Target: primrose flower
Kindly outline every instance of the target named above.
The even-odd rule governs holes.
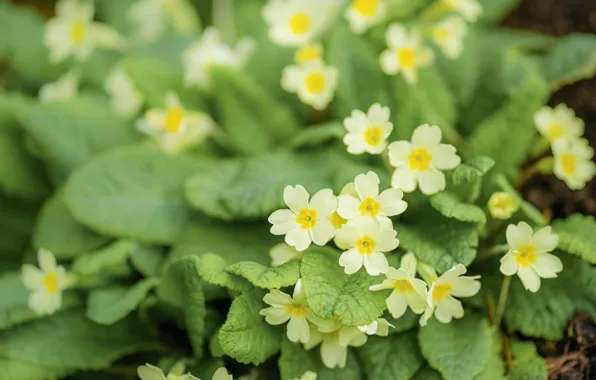
[[[272,266],[279,266],[293,260],[301,259],[304,253],[303,251],[298,251],[294,248],[285,243],[279,243],[272,247],[269,252],[271,258]]]
[[[427,195],[432,195],[445,189],[446,185],[445,175],[440,171],[456,168],[462,160],[456,153],[456,148],[451,145],[440,143],[442,136],[440,127],[426,124],[416,128],[413,133],[411,143],[407,141],[399,141],[389,144],[389,156],[391,165],[397,168],[392,177],[392,186],[407,192],[413,192],[419,184],[421,191]]]
[[[534,122],[538,130],[548,141],[552,143],[560,139],[564,139],[573,140],[581,137],[584,131],[584,121],[576,117],[575,112],[564,104],[560,104],[553,108],[546,106],[541,107],[534,115]]]
[[[50,51],[50,61],[53,63],[58,63],[73,55],[79,62],[88,59],[96,46],[101,46],[109,48],[121,48],[123,45],[123,40],[117,32],[108,26],[93,21],[94,11],[93,2],[80,2],[77,0],[59,0],[56,6],[56,17],[48,21],[45,27],[44,42]]]
[[[136,30],[133,33],[136,39],[147,42],[156,40],[165,35],[169,25],[179,34],[191,34],[199,29],[200,22],[192,5],[188,0],[139,0],[129,7],[127,15]]]
[[[39,249],[37,255],[40,268],[27,264],[22,266],[21,278],[26,287],[32,291],[28,301],[29,308],[38,315],[52,314],[60,308],[62,303],[62,292],[67,286],[68,281],[66,272],[64,267],[57,265],[55,257],[52,252],[44,249]]]
[[[549,253],[556,248],[559,240],[558,235],[554,234],[550,226],[544,227],[534,233],[532,228],[526,222],[521,222],[517,225],[510,224],[506,231],[507,241],[510,247],[509,251],[501,260],[500,271],[508,277],[517,273],[525,289],[535,293],[539,290],[541,282],[540,277],[545,278],[556,278],[558,272],[562,271],[563,265],[560,259],[556,256]]]
[[[269,0],[262,10],[262,15],[269,28],[269,37],[273,42],[282,46],[299,46],[304,45],[316,37],[325,25],[327,18],[327,12],[326,5],[322,2],[314,0]]]
[[[344,142],[347,146],[347,151],[352,154],[361,154],[365,152],[372,154],[379,154],[383,152],[386,147],[386,141],[393,129],[393,124],[389,121],[390,115],[390,111],[388,107],[382,107],[379,103],[375,103],[369,109],[367,114],[359,110],[353,110],[350,117],[344,119],[344,126],[348,132],[344,138]]]
[[[338,197],[338,215],[346,220],[350,220],[360,216],[368,215],[379,220],[383,226],[389,226],[391,229],[392,223],[389,217],[401,214],[406,210],[407,204],[403,199],[403,191],[391,188],[385,190],[379,194],[379,186],[380,180],[376,173],[370,171],[367,173],[356,176],[354,183],[354,187],[356,194],[343,194]]]
[[[433,40],[446,56],[451,59],[456,59],[461,53],[463,49],[463,41],[467,33],[467,25],[461,17],[457,16],[451,16],[435,25],[432,32]]]
[[[385,2],[387,0],[353,0],[352,3],[345,12],[345,16],[350,25],[351,31],[356,34],[363,34],[365,31],[379,23],[383,18],[387,11],[387,6]]]
[[[265,316],[266,322],[272,325],[279,325],[288,322],[286,333],[289,340],[293,342],[297,342],[308,343],[311,338],[310,330],[308,322],[318,325],[323,325],[326,323],[313,314],[307,305],[302,286],[301,279],[299,279],[295,286],[292,298],[287,294],[275,289],[271,290],[262,300],[272,307],[260,310],[260,315]]]
[[[166,96],[166,109],[151,109],[146,112],[143,119],[137,121],[137,128],[142,132],[153,137],[158,142],[165,152],[174,154],[196,145],[204,140],[214,127],[213,122],[208,115],[203,113],[185,110],[181,104],[177,95],[170,91]]]
[[[351,274],[356,273],[363,265],[369,275],[376,276],[382,273],[386,273],[389,267],[385,252],[389,252],[397,248],[399,241],[396,237],[397,233],[394,229],[383,228],[377,219],[367,215],[354,219],[347,223],[337,232],[336,239],[344,246],[349,248],[339,257],[339,264],[343,267],[346,274]]]
[[[398,23],[393,23],[388,28],[386,34],[386,40],[389,48],[383,52],[380,57],[380,62],[383,72],[388,75],[395,75],[402,72],[407,83],[411,85],[417,83],[418,73],[418,69],[432,64],[434,60],[434,56],[432,50],[424,46],[420,35],[418,31],[412,31],[409,35],[404,26]]]
[[[290,186],[285,186],[283,197],[285,202],[289,209],[283,209],[275,211],[269,216],[268,221],[273,225],[270,230],[273,235],[285,235],[285,240],[287,244],[295,248],[299,251],[304,251],[310,246],[311,242],[321,246],[325,245],[335,234],[335,230],[330,220],[331,216],[337,208],[337,199],[330,189],[323,189],[313,195],[309,203],[309,194],[301,184],[294,187]]]
[[[44,84],[40,89],[39,96],[41,102],[46,103],[64,101],[72,100],[78,96],[78,90],[80,78],[80,73],[76,70],[72,70],[60,76],[56,82],[48,83]]]
[[[420,325],[425,326],[429,318],[434,314],[437,320],[442,323],[449,323],[454,318],[459,319],[463,317],[464,313],[463,307],[460,301],[453,297],[472,297],[480,290],[481,284],[477,280],[481,276],[462,276],[467,271],[464,265],[458,264],[439,277],[432,283],[427,296],[428,307],[420,320]]]
[[[374,335],[383,336],[387,336],[389,332],[389,327],[395,327],[389,323],[385,318],[380,318],[366,325],[358,326],[357,327],[359,330],[369,336]]]
[[[202,89],[208,89],[212,86],[211,74],[211,70],[216,67],[225,67],[239,69],[243,67],[247,62],[255,47],[255,43],[253,39],[245,37],[240,40],[233,49],[221,41],[221,38],[218,30],[210,26],[205,29],[199,41],[191,45],[184,54],[183,59],[185,70],[184,84],[187,86],[196,86]]]
[[[589,145],[588,141],[584,139],[574,139],[572,140],[562,139],[557,141],[553,144],[554,164],[554,174],[560,179],[564,180],[570,189],[575,190],[581,190],[596,174],[596,166],[592,160],[594,154],[594,150]]]
[[[201,380],[189,373],[181,375],[176,375],[171,373],[166,376],[163,371],[163,370],[155,366],[148,364],[147,364],[137,367],[137,374],[141,380]],[[216,380],[215,374],[212,380]]]
[[[321,43],[309,43],[297,49],[295,56],[295,62],[299,65],[312,60],[318,59],[322,59],[324,49]]]
[[[406,311],[409,306],[414,313],[419,314],[423,313],[427,307],[427,287],[424,281],[415,278],[416,270],[415,256],[411,253],[407,253],[402,259],[401,268],[397,269],[393,268],[389,268],[386,274],[386,279],[381,284],[373,285],[368,290],[375,291],[386,289],[394,289],[386,300],[386,304],[391,315],[396,319],[400,318]],[[414,259],[413,266],[405,263]]]
[[[454,11],[462,15],[467,21],[472,22],[476,22],[478,18],[482,13],[482,8],[480,4],[475,0],[441,0],[444,5],[449,9]]]
[[[281,84],[283,89],[291,93],[296,93],[301,101],[317,110],[322,110],[326,108],[333,98],[338,80],[338,72],[336,68],[326,65],[322,59],[314,59],[307,61],[300,65],[292,65],[285,67],[282,73],[282,77]]]
[[[104,88],[111,98],[111,106],[115,113],[120,116],[127,119],[131,118],[137,115],[141,108],[144,101],[143,95],[136,88],[132,80],[121,66],[116,66],[111,70],[106,79],[104,84]]]
[[[517,199],[510,194],[506,192],[495,192],[490,196],[488,203],[488,207],[489,211],[494,218],[501,219],[509,219],[519,208],[519,203]]]

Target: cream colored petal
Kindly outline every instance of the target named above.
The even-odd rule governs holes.
[[[557,277],[557,273],[563,271],[563,265],[560,259],[556,256],[552,254],[548,253],[538,254],[537,260],[532,266],[536,272],[540,277],[547,278],[553,278]]]
[[[42,282],[44,275],[38,268],[32,265],[28,264],[23,264],[21,272],[21,278],[25,286],[29,289],[37,289],[43,286]]]
[[[378,276],[379,274],[386,273],[389,268],[388,260],[384,254],[380,252],[373,252],[372,254],[364,256],[364,265],[366,270],[369,275],[374,276]]]
[[[481,287],[481,283],[473,278],[467,277],[458,277],[451,282],[452,289],[451,294],[456,297],[471,297],[478,293]]]
[[[397,141],[389,144],[388,149],[390,161],[391,165],[395,167],[399,167],[403,165],[407,165],[408,161],[408,156],[412,149],[412,144],[407,141]]]
[[[387,75],[395,75],[400,72],[400,67],[398,59],[397,59],[395,51],[389,49],[382,52],[379,58],[380,65],[383,72]]]
[[[355,189],[359,195],[360,199],[373,198],[377,197],[379,194],[379,185],[380,181],[378,175],[370,170],[367,174],[361,174],[357,175],[354,181]]]
[[[425,124],[416,128],[413,133],[412,138],[412,142],[413,146],[418,147],[422,147],[431,150],[435,149],[439,145],[441,141],[442,135],[441,130],[438,126]]]
[[[332,224],[327,220],[317,220],[316,224],[310,231],[311,236],[312,240],[316,245],[323,246],[332,239],[336,235],[336,231]]]
[[[382,282],[382,283],[374,285],[371,285],[369,288],[370,291],[377,291],[387,289],[392,289],[394,286],[394,280],[392,279],[387,279]],[[393,268],[389,268],[388,272],[392,270]]]
[[[292,316],[287,326],[287,336],[290,341],[295,342],[308,343],[310,340],[310,329],[308,325],[307,321],[305,317],[300,317]]]
[[[542,228],[533,234],[532,239],[532,243],[536,248],[537,252],[550,252],[556,249],[559,239],[558,235],[554,234],[550,225]]]
[[[330,189],[323,189],[314,194],[310,201],[309,206],[312,209],[316,210],[317,214],[317,219],[327,219],[337,210],[338,206],[338,202],[337,198]]]
[[[401,294],[393,291],[390,295],[386,300],[386,304],[388,308],[388,310],[391,314],[393,318],[397,319],[401,317],[406,312],[408,305],[408,300],[405,294]]]
[[[518,270],[518,266],[519,266],[515,258],[515,254],[510,251],[507,254],[501,258],[500,263],[501,261],[500,270],[504,275],[509,276],[516,274]]]
[[[426,195],[432,195],[444,190],[446,186],[446,182],[445,175],[441,171],[429,169],[429,170],[418,173],[418,181],[420,188],[421,192]]]
[[[367,115],[362,112],[363,111],[357,110],[352,110],[350,117],[344,118],[344,125],[347,131],[355,133],[360,133],[364,132],[367,126]]]
[[[41,315],[50,314],[52,309],[52,300],[50,295],[46,292],[44,288],[36,290],[30,294],[28,301],[28,305],[29,309],[36,313],[37,315]]]
[[[507,226],[506,234],[507,242],[513,250],[517,250],[520,246],[524,245],[531,244],[531,240],[533,235],[533,231],[529,224],[521,222],[517,225],[511,224]]]
[[[285,236],[285,242],[291,246],[295,247],[299,251],[303,251],[307,249],[310,245],[312,241],[309,229],[305,229],[297,227],[290,230]]]
[[[442,170],[446,170],[453,169],[458,166],[461,162],[461,158],[456,154],[456,148],[451,145],[445,144],[440,144],[430,150],[432,157],[432,165],[436,168]]]
[[[45,273],[54,272],[56,269],[56,260],[54,254],[48,250],[41,248],[38,251],[38,260],[41,270]]]
[[[212,380],[233,380],[233,376],[229,374],[226,368],[224,367],[220,367],[214,374],[212,378]]]
[[[271,325],[278,325],[286,323],[290,318],[291,314],[287,312],[284,308],[274,307],[264,309],[260,310],[260,315],[264,316],[267,323]]]
[[[517,273],[520,278],[525,289],[535,293],[539,290],[541,281],[540,282],[540,278],[534,269],[530,267],[525,268],[520,266]]]
[[[349,220],[354,218],[360,214],[359,205],[360,207],[361,201],[351,195],[345,194],[338,197],[338,207],[337,211],[340,216],[345,219]]]
[[[381,206],[380,210],[380,214],[386,216],[394,216],[402,214],[406,210],[408,205],[403,199],[403,193],[401,190],[392,188],[384,190],[377,198]]]
[[[153,366],[149,364],[145,364],[147,365],[137,367],[137,374],[141,380],[166,380],[166,376],[160,368]]]
[[[291,229],[296,228],[301,228],[297,225],[296,218],[296,214],[288,209],[283,209],[281,210],[277,210],[269,216],[268,220],[272,225],[271,229],[271,233],[275,235],[283,235],[288,233]]]
[[[285,306],[293,304],[292,298],[287,294],[277,289],[273,289],[263,297],[263,301],[268,304],[272,306],[280,308],[284,308]]]
[[[389,107],[385,106],[380,106],[382,105],[378,103],[374,103],[369,109],[367,114],[369,121],[374,125],[386,125],[389,121],[390,115],[390,111]]]
[[[283,197],[284,201],[289,208],[293,211],[297,213],[302,209],[308,208],[309,206],[308,202],[309,198],[309,194],[304,187],[300,185],[293,186],[286,186],[284,190]]]
[[[416,177],[415,173],[405,166],[396,169],[392,176],[392,187],[399,189],[407,193],[413,192],[417,187]]]
[[[339,259],[339,265],[343,267],[346,274],[352,274],[357,272],[364,264],[364,260],[363,256],[359,254],[356,248],[352,248],[341,255]]]
[[[331,334],[331,336],[324,339],[321,348],[321,357],[322,361],[326,367],[330,368],[334,368],[338,367],[341,368],[345,367],[346,362],[347,358],[347,347],[343,347],[338,343],[337,338],[337,334]]]

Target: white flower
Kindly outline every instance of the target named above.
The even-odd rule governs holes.
[[[476,22],[478,18],[482,13],[482,8],[480,4],[475,0],[442,0],[443,4],[444,4],[451,10],[453,10],[461,14],[467,21],[472,22]]]
[[[345,12],[345,16],[349,23],[353,33],[357,34],[361,34],[373,26],[379,23],[387,13],[387,6],[384,0],[353,0],[351,5]]]
[[[540,287],[540,277],[545,278],[556,278],[558,272],[562,271],[563,267],[561,260],[556,256],[549,253],[556,248],[559,240],[558,235],[554,234],[550,226],[545,227],[534,233],[531,227],[526,222],[520,222],[517,226],[511,223],[507,228],[506,233],[507,241],[510,247],[509,251],[501,260],[500,271],[508,277],[517,273],[526,289],[536,293]]]
[[[226,368],[225,367],[221,367],[217,369],[212,378],[212,380],[233,380],[233,376],[229,374]]]
[[[40,101],[46,103],[72,100],[78,96],[78,90],[80,78],[80,73],[76,70],[72,70],[60,76],[56,82],[44,84],[40,89],[39,94]]]
[[[295,380],[316,380],[317,378],[317,373],[311,371],[307,371],[299,378],[301,379],[295,378]]]
[[[66,272],[63,266],[57,266],[55,257],[50,251],[43,249],[38,249],[38,261],[40,269],[30,264],[26,264],[22,266],[21,278],[26,287],[32,291],[29,300],[28,305],[30,309],[39,315],[52,314],[60,308],[62,303],[62,292],[67,286],[67,277]]]
[[[378,220],[367,215],[353,220],[345,224],[337,233],[336,239],[350,249],[341,254],[339,260],[339,264],[343,267],[346,274],[355,274],[363,265],[369,275],[377,276],[382,273],[386,273],[389,268],[388,262],[384,253],[396,249],[399,244],[395,230],[382,227]]]
[[[428,307],[425,312],[420,321],[421,326],[425,326],[429,318],[434,314],[437,320],[442,323],[448,323],[454,318],[458,319],[463,317],[464,311],[461,302],[453,297],[470,297],[476,294],[480,289],[481,285],[477,280],[481,276],[475,276],[467,277],[462,275],[466,273],[465,265],[457,264],[438,278],[431,286],[428,293],[427,298]]]
[[[501,219],[509,219],[519,208],[519,203],[517,199],[510,194],[506,192],[495,192],[490,196],[488,203],[488,207],[489,211],[494,218]]]
[[[327,5],[322,2],[315,0],[269,0],[262,10],[262,15],[269,28],[269,38],[274,42],[283,46],[301,46],[311,41],[321,30],[325,26],[327,18]]]
[[[44,42],[50,51],[50,58],[51,62],[56,63],[60,62],[73,55],[77,60],[82,61],[86,60],[91,54],[96,46],[101,46],[111,48],[120,48],[124,45],[121,37],[116,31],[105,25],[93,21],[94,11],[93,2],[79,2],[79,0],[59,0],[56,6],[56,17],[48,21],[45,27]]]
[[[323,55],[323,46],[319,43],[308,43],[297,50],[295,54],[295,62],[300,65],[308,61],[318,59],[322,59]]]
[[[546,106],[541,107],[534,115],[534,122],[539,132],[551,143],[559,139],[567,139],[572,140],[581,137],[584,131],[584,121],[576,117],[575,112],[564,104],[560,104],[553,108]]]
[[[137,374],[141,380],[201,380],[188,373],[188,374],[181,375],[169,374],[166,376],[163,371],[159,368],[149,364],[145,364],[137,368]],[[216,380],[215,375],[213,380]]]
[[[302,286],[301,279],[299,279],[295,286],[292,298],[287,294],[275,289],[271,290],[262,300],[272,306],[260,311],[261,315],[265,316],[266,322],[272,325],[279,325],[288,322],[287,329],[287,336],[290,341],[297,342],[308,343],[311,338],[310,330],[308,322],[318,325],[323,325],[326,323],[313,314],[307,305]]]
[[[143,119],[138,121],[137,126],[140,131],[153,137],[161,146],[165,152],[172,153],[177,153],[196,145],[204,140],[214,128],[212,119],[206,114],[192,111],[188,111],[184,109],[175,93],[170,92],[166,96],[166,109],[151,109],[146,112]]]
[[[272,247],[269,252],[271,258],[272,266],[279,266],[293,260],[301,259],[305,251],[298,251],[294,248],[285,243],[279,243]]]
[[[397,168],[392,177],[392,186],[407,192],[413,192],[419,185],[422,192],[427,195],[435,194],[445,189],[446,185],[445,175],[440,171],[456,168],[462,160],[456,153],[456,149],[452,145],[440,143],[442,137],[440,127],[426,124],[416,128],[413,133],[411,143],[407,141],[399,141],[391,143],[388,148],[391,165]]]
[[[136,116],[141,108],[144,101],[142,94],[136,89],[132,80],[121,66],[115,66],[110,72],[106,78],[104,85],[104,88],[111,98],[111,106],[115,113],[120,116],[127,119]]]
[[[390,115],[390,111],[388,107],[382,107],[379,103],[375,103],[369,109],[367,114],[359,110],[352,111],[351,116],[344,120],[344,126],[348,132],[344,138],[344,142],[347,146],[347,151],[352,154],[361,154],[365,152],[372,154],[379,154],[383,152],[386,147],[386,141],[393,129],[393,124],[389,121]]]
[[[208,89],[212,86],[211,74],[211,70],[216,67],[225,67],[239,69],[245,65],[254,49],[254,40],[247,37],[241,39],[233,49],[221,41],[219,31],[213,27],[207,27],[203,33],[199,41],[191,45],[184,54],[183,61],[185,68],[185,73],[184,84],[187,86],[196,86],[203,89]]]
[[[417,82],[418,74],[418,69],[432,64],[434,60],[434,56],[432,50],[424,46],[422,40],[418,31],[412,31],[409,35],[402,24],[394,23],[388,27],[386,34],[386,40],[389,48],[383,52],[380,57],[380,64],[385,74],[390,75],[395,75],[401,72],[408,84],[413,84]]]
[[[575,190],[581,190],[596,174],[596,166],[592,160],[594,154],[594,150],[589,145],[588,141],[584,139],[575,139],[571,140],[561,139],[555,142],[552,146],[554,157],[554,174],[560,179],[564,180],[570,189]]]
[[[296,93],[302,102],[311,106],[317,110],[324,110],[333,98],[338,80],[338,72],[336,68],[326,65],[322,59],[315,59],[307,61],[300,65],[292,65],[285,67],[282,73],[282,77],[281,84],[283,89],[292,93]]]
[[[161,37],[167,32],[168,26],[171,26],[178,34],[191,34],[199,29],[200,22],[197,16],[197,13],[190,2],[186,0],[138,0],[128,8],[128,18],[134,26],[135,29],[133,33],[136,39],[147,42],[156,40]]]
[[[312,241],[318,245],[324,245],[335,236],[335,230],[330,221],[331,216],[337,207],[337,199],[329,189],[323,189],[313,195],[309,203],[309,194],[302,185],[298,185],[294,187],[290,186],[285,187],[283,196],[285,204],[290,208],[274,211],[267,220],[273,225],[270,230],[273,235],[285,235],[285,242],[299,251],[303,251],[309,247]]]
[[[461,53],[463,49],[463,42],[467,32],[467,25],[461,17],[457,16],[451,16],[442,21],[434,26],[432,32],[433,40],[446,56],[451,59],[456,59]]]
[[[357,326],[359,330],[369,336],[374,335],[383,336],[387,336],[389,332],[389,327],[395,327],[389,323],[385,318],[380,318],[366,325]]]
[[[385,227],[392,228],[392,223],[389,217],[401,214],[406,210],[407,204],[403,199],[403,191],[391,188],[385,190],[379,194],[379,186],[380,180],[376,173],[371,171],[366,174],[357,175],[354,181],[354,187],[356,194],[343,194],[338,197],[338,215],[345,219],[350,220],[360,216],[368,215],[377,219]]]

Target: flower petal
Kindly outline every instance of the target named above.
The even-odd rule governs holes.
[[[541,282],[539,277],[535,270],[531,267],[524,268],[520,266],[517,273],[525,289],[526,289],[532,292],[536,292],[539,290]]]
[[[506,255],[502,257],[500,261],[501,263],[500,270],[504,275],[509,276],[514,275],[518,270],[519,265],[518,264],[515,258],[515,254],[510,251]]]
[[[275,235],[283,235],[289,232],[293,228],[298,226],[296,222],[296,214],[292,211],[288,209],[275,210],[269,217],[268,220],[272,225],[270,232]]]
[[[537,260],[532,266],[536,272],[540,277],[547,278],[557,278],[557,273],[563,271],[563,265],[560,259],[556,256],[552,254],[548,253],[538,254]]]
[[[425,124],[416,128],[413,133],[412,138],[412,144],[416,147],[423,147],[429,150],[433,150],[440,144],[442,136],[441,131],[439,127],[435,125],[431,126],[427,124]]]
[[[149,364],[145,364],[147,365],[137,367],[137,374],[141,380],[166,380],[165,374],[163,372],[160,368],[153,366]]]
[[[456,153],[456,148],[451,145],[445,144],[440,144],[430,151],[432,157],[432,165],[436,168],[442,170],[447,170],[452,169],[456,167],[461,163],[461,159]]]
[[[549,226],[547,226],[542,228],[532,235],[532,243],[536,248],[537,252],[550,252],[556,249],[559,239],[558,235],[552,233],[552,228]]]
[[[308,343],[310,339],[310,329],[307,321],[305,317],[298,317],[292,316],[287,326],[287,336],[290,341],[295,342]]]
[[[396,169],[392,176],[392,187],[403,191],[407,193],[413,192],[417,186],[415,173],[405,166]]]
[[[385,124],[389,122],[390,115],[390,111],[389,107],[385,107],[378,103],[374,103],[369,109],[367,115],[370,122],[374,125],[378,125]]]
[[[298,251],[303,251],[307,249],[310,245],[312,241],[309,229],[304,229],[298,226],[290,230],[285,236],[285,242],[289,245],[294,247]]]
[[[403,199],[403,193],[401,190],[392,188],[384,190],[377,198],[377,200],[380,204],[380,214],[387,216],[393,216],[401,214],[406,210],[408,205]]]
[[[327,220],[317,220],[315,225],[310,231],[312,240],[316,245],[323,246],[334,237],[336,231],[332,224]]]
[[[353,248],[343,253],[340,257],[339,262],[340,266],[344,267],[344,272],[347,274],[352,274],[357,272],[364,264],[364,260],[363,256],[359,254],[356,248]]]
[[[368,274],[372,276],[376,276],[382,273],[386,273],[389,268],[389,264],[387,258],[383,253],[377,252],[373,252],[372,254],[364,256],[364,265],[366,270]]]
[[[338,206],[338,202],[337,198],[330,189],[323,189],[314,194],[310,202],[309,207],[317,211],[317,219],[328,219],[331,214],[337,210]]]
[[[471,297],[478,293],[482,284],[474,278],[470,277],[458,277],[451,282],[452,289],[451,294],[456,297]]]
[[[284,190],[283,197],[284,201],[289,208],[293,211],[297,213],[302,209],[308,208],[309,195],[305,188],[299,184],[294,187],[290,186],[286,186]]]
[[[513,250],[517,250],[521,245],[531,244],[533,232],[532,228],[525,222],[521,222],[517,225],[511,224],[507,226],[506,235],[507,241],[509,245]]]
[[[407,164],[408,160],[408,156],[412,149],[412,144],[407,141],[397,141],[392,143],[388,145],[388,150],[390,162],[392,166],[397,167]]]
[[[271,306],[283,308],[294,303],[291,296],[277,289],[273,289],[263,297],[263,301]]]
[[[337,367],[341,368],[345,367],[346,362],[347,358],[347,347],[342,347],[338,342],[337,338],[337,334],[332,334],[329,336],[325,337],[321,346],[321,358],[325,366],[329,368],[333,368]]]
[[[268,324],[273,325],[279,325],[287,322],[293,314],[287,312],[284,308],[270,307],[260,310],[259,315],[265,316],[265,320]]]
[[[446,181],[445,176],[441,171],[429,169],[429,170],[419,173],[418,178],[418,182],[420,186],[420,190],[426,195],[431,195],[439,192],[445,189],[446,185]]]
[[[42,282],[44,275],[38,268],[32,265],[28,264],[24,264],[22,267],[21,278],[23,282],[28,289],[37,289],[43,286]]]
[[[355,178],[354,182],[355,188],[361,200],[368,198],[376,198],[379,194],[379,185],[380,181],[378,175],[370,170],[367,174],[360,174]]]
[[[337,211],[340,216],[345,219],[352,219],[360,214],[359,208],[361,201],[351,195],[343,194],[338,197],[338,207]]]
[[[52,272],[56,270],[56,261],[55,257],[51,251],[44,249],[38,249],[38,260],[41,270],[45,273]]]
[[[386,304],[390,313],[391,313],[392,317],[396,319],[401,317],[406,312],[408,305],[408,301],[406,295],[398,293],[394,290],[386,300]]]

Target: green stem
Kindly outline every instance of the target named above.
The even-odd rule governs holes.
[[[495,316],[494,323],[496,326],[500,326],[505,309],[505,305],[507,301],[510,285],[513,276],[505,276],[502,285],[499,298]]]
[[[523,199],[515,189],[509,183],[506,178],[503,174],[498,174],[495,178],[496,183],[502,190],[508,193],[518,200],[520,208],[529,219],[533,222],[540,226],[544,226],[548,225],[547,219],[531,204]]]

